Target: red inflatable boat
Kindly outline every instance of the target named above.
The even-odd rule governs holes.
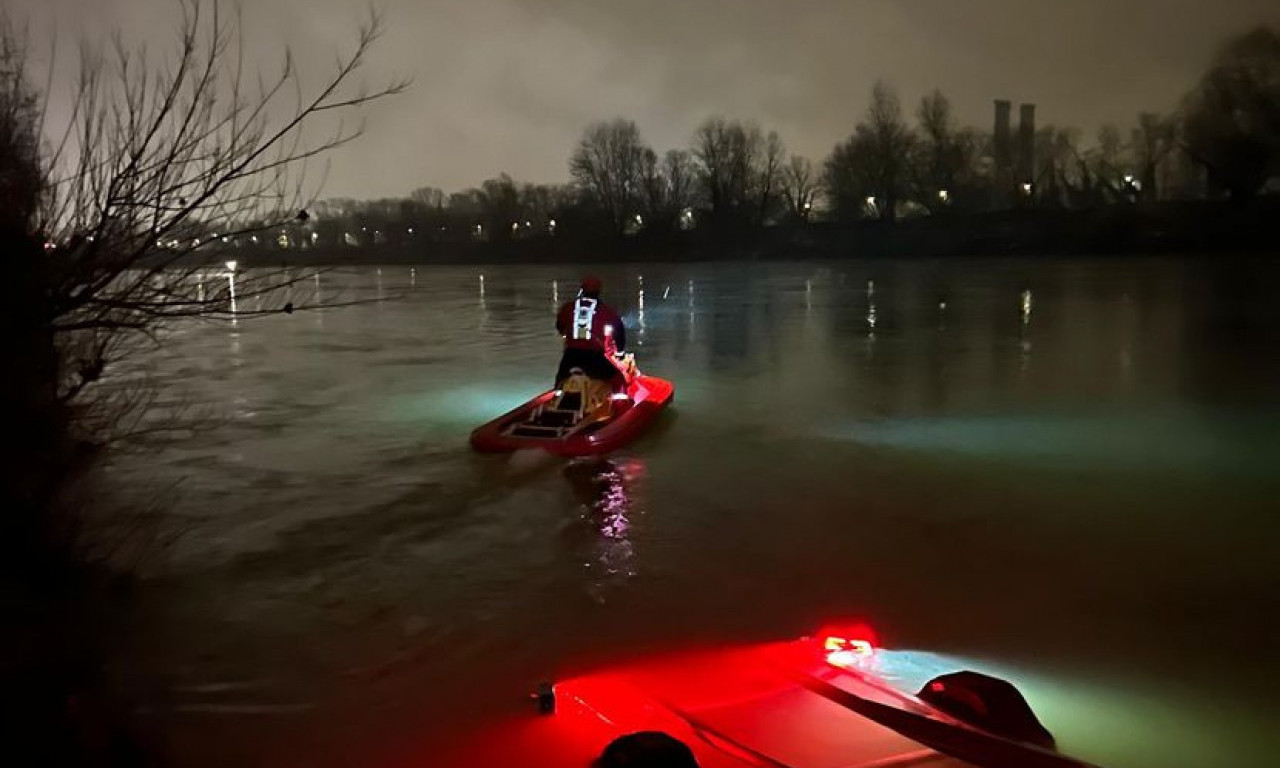
[[[1086,763],[1061,755],[1020,694],[1007,682],[968,671],[938,675],[915,694],[891,686],[878,649],[856,629],[796,640],[648,660],[543,686],[534,696],[542,715],[496,724],[493,730],[473,734],[457,753],[446,755],[439,765],[592,766],[604,753],[641,735],[652,744],[654,735],[693,758],[662,763],[703,768],[880,768],[916,766],[935,768],[1088,768]],[[640,763],[634,751],[631,758],[615,764]]]
[[[572,457],[605,454],[626,445],[642,433],[674,398],[674,386],[668,381],[639,373],[631,360],[629,370],[624,368],[627,380],[625,390],[611,396],[604,415],[589,403],[584,377],[578,376],[563,385],[564,389],[546,392],[475,430],[469,438],[473,449],[483,452],[509,452],[525,449],[540,449],[557,455]]]

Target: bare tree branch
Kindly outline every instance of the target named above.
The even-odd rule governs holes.
[[[244,18],[239,8],[225,13],[223,0],[180,0],[180,17],[170,53],[157,55],[117,33],[104,48],[81,43],[66,126],[60,126],[46,151],[32,150],[44,177],[33,237],[45,245],[43,277],[46,287],[37,317],[52,332],[62,365],[57,382],[57,400],[86,413],[123,405],[114,392],[108,407],[98,400],[105,371],[176,321],[242,318],[361,302],[318,301],[295,293],[320,272],[245,269],[244,259],[236,256],[231,244],[291,226],[312,202],[307,178],[311,163],[350,143],[362,134],[362,126],[345,118],[380,100],[401,93],[408,81],[367,88],[355,82],[385,27],[381,14],[370,12],[348,53],[339,54],[332,74],[315,88],[305,88],[292,52],[285,51],[277,71],[267,78],[249,72],[244,49]],[[6,59],[20,68],[26,58],[25,37],[0,28]],[[36,114],[35,135],[45,134],[56,73],[52,62],[44,81],[46,95]],[[225,260],[243,262],[231,277],[204,265]],[[97,418],[94,425],[103,428],[119,426],[119,418]],[[16,84],[26,83],[22,70],[4,73]]]

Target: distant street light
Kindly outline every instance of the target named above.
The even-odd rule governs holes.
[[[229,304],[230,310],[233,315],[237,313],[236,270],[239,262],[231,260],[224,263],[227,269],[226,275],[228,279],[229,299]],[[203,290],[203,283],[201,286]]]
[[[938,193],[938,197],[941,202],[945,204],[949,202],[949,191],[945,189],[941,189]]]
[[[1024,182],[1021,186],[1023,193],[1029,197],[1032,193],[1034,188],[1032,182]]]

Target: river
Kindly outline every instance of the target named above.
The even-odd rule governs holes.
[[[179,327],[133,365],[158,389],[157,413],[182,405],[197,427],[163,443],[159,452],[118,455],[109,475],[121,490],[164,509],[131,603],[111,641],[109,675],[162,752],[177,765],[431,765],[430,755],[466,729],[521,711],[536,682],[656,651],[796,636],[837,616],[867,619],[886,642],[944,669],[967,666],[1004,675],[1019,685],[1066,752],[1115,768],[1275,765],[1277,752],[1280,549],[1280,302],[1274,301],[1280,264],[1267,260],[973,260],[940,262],[730,263],[601,268],[606,297],[625,315],[641,369],[675,382],[676,402],[650,435],[603,463],[472,454],[468,431],[548,385],[559,352],[552,311],[577,287],[578,267],[386,267],[326,273],[303,289],[353,306]]]

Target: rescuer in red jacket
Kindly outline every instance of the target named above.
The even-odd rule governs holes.
[[[557,386],[568,377],[572,369],[577,368],[591,378],[611,382],[615,391],[625,388],[625,377],[609,357],[625,351],[626,337],[624,324],[617,312],[600,300],[602,284],[598,278],[585,277],[576,299],[563,305],[557,314],[556,329],[565,339],[565,347],[556,377]]]

